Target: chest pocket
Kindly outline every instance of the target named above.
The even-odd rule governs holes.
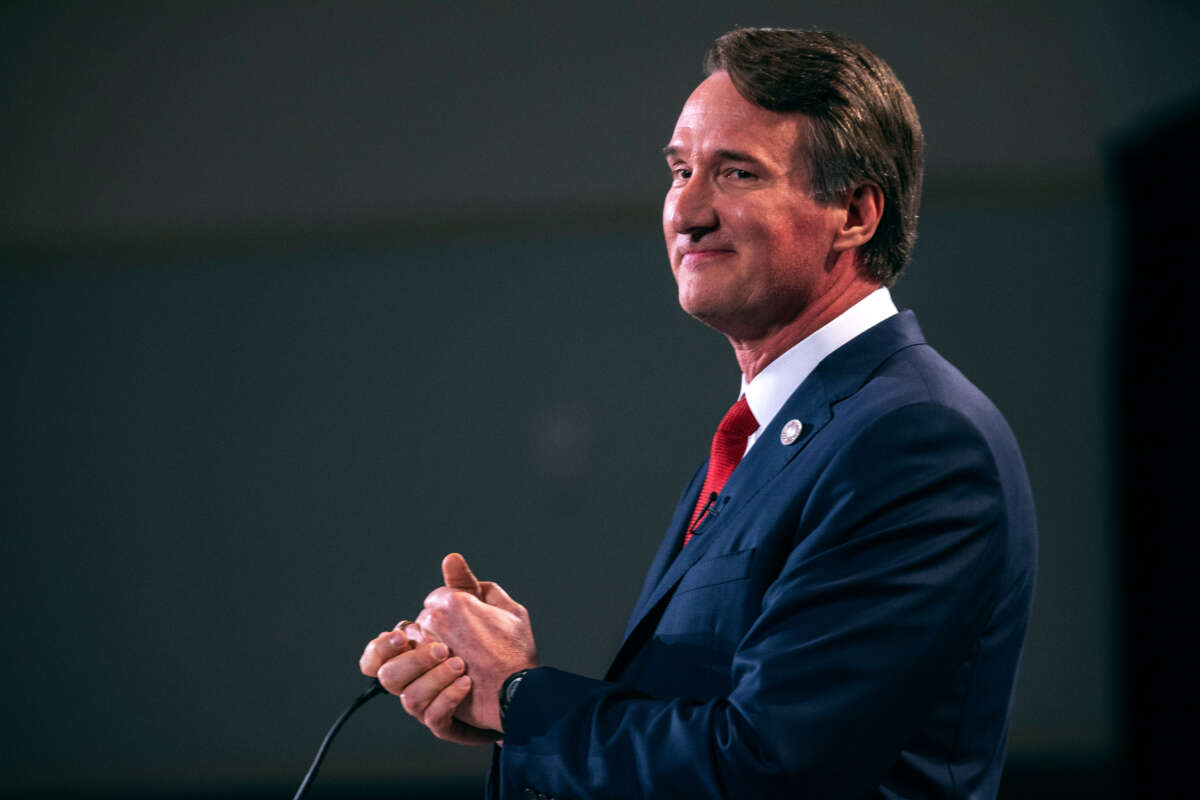
[[[728,684],[729,660],[736,646],[760,608],[762,598],[753,596],[754,590],[749,581],[755,550],[751,548],[700,560],[681,578],[656,628],[656,638],[688,654],[689,668],[698,673],[711,673],[714,687]]]
[[[676,596],[691,591],[747,578],[752,564],[755,548],[748,549],[701,560],[694,565],[682,578],[675,592]]]

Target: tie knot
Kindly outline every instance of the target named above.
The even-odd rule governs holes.
[[[756,431],[759,426],[743,394],[729,410],[721,421],[718,427],[719,432],[742,437],[747,437]]]

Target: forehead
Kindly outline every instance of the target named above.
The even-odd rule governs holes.
[[[710,76],[695,89],[686,102],[677,120],[668,148],[693,158],[720,151],[737,151],[750,153],[759,158],[791,162],[802,141],[804,124],[801,114],[773,112],[751,103],[738,93],[727,73],[717,72]]]

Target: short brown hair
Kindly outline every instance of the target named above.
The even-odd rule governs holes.
[[[923,174],[923,136],[916,110],[906,90],[885,62],[866,47],[845,36],[832,32],[767,28],[736,29],[717,38],[705,59],[706,73],[727,72],[738,92],[748,101],[772,111],[801,113],[809,126],[806,155],[810,171],[812,198],[824,203],[843,196],[864,179],[879,184],[884,194],[884,211],[874,237],[861,248],[862,262],[868,277],[890,287],[908,263],[914,245]]]

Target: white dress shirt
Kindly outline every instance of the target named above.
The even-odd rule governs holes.
[[[880,322],[897,313],[897,309],[886,287],[881,287],[802,340],[776,358],[748,383],[742,378],[740,396],[744,394],[750,408],[760,427],[748,437],[747,451],[754,445],[763,430],[780,410],[788,399],[824,358],[849,341]]]

